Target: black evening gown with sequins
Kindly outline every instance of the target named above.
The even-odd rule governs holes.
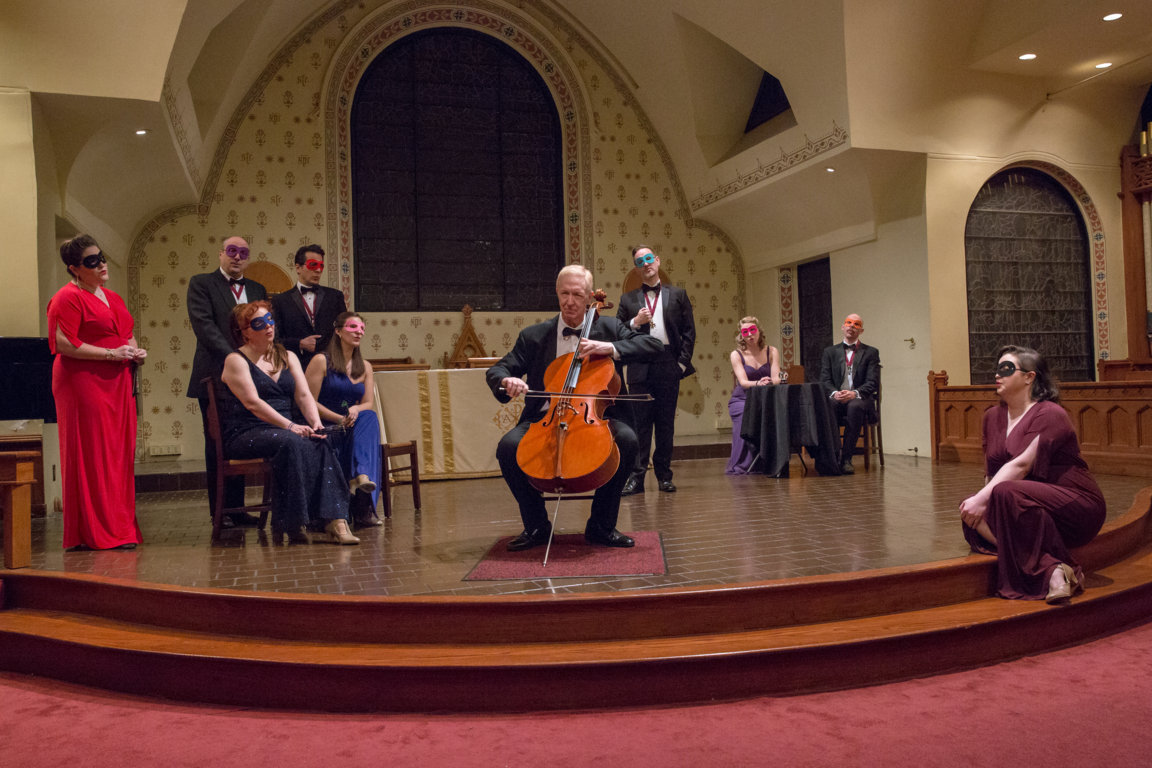
[[[335,454],[327,440],[304,437],[266,423],[246,408],[227,387],[221,387],[222,434],[227,457],[231,459],[271,458],[273,466],[272,524],[274,530],[293,531],[305,526],[319,530],[332,519],[348,519],[348,485]],[[259,397],[286,418],[290,419],[296,381],[286,368],[281,370],[277,380],[273,379],[246,359]]]

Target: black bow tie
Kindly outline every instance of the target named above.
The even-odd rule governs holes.
[[[229,282],[230,286],[232,285],[236,285],[245,286],[245,278],[229,278]]]
[[[855,351],[859,348],[857,344],[852,344],[844,343],[843,347],[847,350]]]
[[[650,286],[646,284],[642,285],[642,289],[644,293],[653,292],[657,292],[661,289],[660,283],[654,286]]]
[[[317,286],[311,285],[302,285],[298,287],[302,294],[308,293],[312,293],[317,291]]]
[[[582,330],[578,328],[565,327],[563,330],[563,337],[566,338],[569,336],[579,336]]]

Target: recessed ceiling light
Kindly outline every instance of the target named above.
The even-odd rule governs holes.
[[[1123,14],[1121,13],[1111,13],[1102,17],[1104,21],[1114,21],[1122,18]]]
[[[1101,62],[1103,63],[1096,64],[1094,68],[1100,69],[1104,69],[1108,68],[1112,66],[1112,62]]]
[[[1030,61],[1036,59],[1037,55],[1033,53],[1027,53],[1019,56],[1019,60],[1024,61]]]
[[[835,173],[836,169],[832,167],[826,167],[825,170],[829,173]]]
[[[146,135],[148,131],[144,129],[140,129],[135,131],[136,136],[137,135]]]

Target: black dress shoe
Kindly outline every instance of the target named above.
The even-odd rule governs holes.
[[[661,492],[673,493],[677,491],[676,487],[671,480],[662,480],[658,482],[658,487]]]
[[[621,533],[617,530],[613,529],[609,534],[596,533],[586,530],[585,535],[586,542],[610,547],[627,548],[633,547],[635,543],[634,539]]]
[[[260,525],[260,520],[259,516],[241,512],[239,513],[230,513],[225,515],[225,518],[231,521],[233,527],[256,527]]]
[[[638,480],[631,476],[626,482],[621,492],[621,496],[626,496],[638,494],[644,492],[643,479]]]
[[[551,523],[547,523],[531,531],[525,530],[519,535],[507,544],[507,550],[513,552],[525,550],[546,544],[550,535],[551,527]]]
[[[854,469],[851,461],[846,461],[842,463],[840,470],[842,475],[850,475],[854,474]]]

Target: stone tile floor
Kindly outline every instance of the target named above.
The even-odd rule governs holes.
[[[206,492],[189,490],[139,494],[138,512],[146,543],[134,551],[64,553],[60,547],[62,524],[59,515],[33,520],[33,568],[184,586],[346,595],[451,595],[548,594],[679,586],[709,586],[922,563],[968,554],[955,511],[960,500],[980,486],[982,469],[976,465],[940,464],[912,457],[887,456],[886,467],[845,477],[800,476],[796,465],[791,479],[724,476],[722,458],[675,462],[677,494],[658,493],[650,475],[647,493],[623,499],[619,528],[623,531],[655,529],[662,534],[669,571],[662,577],[466,582],[462,580],[498,537],[517,533],[521,526],[514,503],[500,478],[422,483],[423,509],[416,514],[408,487],[394,490],[395,514],[383,527],[360,530],[361,546],[273,544],[266,532],[249,529],[226,531],[221,543],[211,544]],[[1099,476],[1112,519],[1127,511],[1139,489],[1152,484],[1147,478]],[[559,530],[582,532],[589,501],[575,501],[561,507]]]

